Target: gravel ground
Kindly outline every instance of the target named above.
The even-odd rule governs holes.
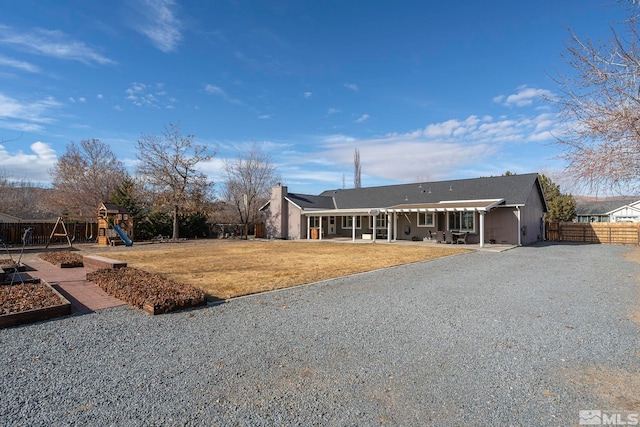
[[[221,305],[153,317],[126,306],[0,331],[0,421],[1,425],[89,425],[324,425],[577,425],[579,409],[640,410],[640,400],[625,402],[639,407],[608,407],[603,392],[589,381],[589,372],[640,373],[639,327],[628,317],[638,309],[638,265],[621,257],[633,248],[602,245],[540,245],[496,253],[478,252],[352,276],[301,287],[236,299]]]

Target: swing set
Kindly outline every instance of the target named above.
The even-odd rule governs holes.
[[[45,248],[49,248],[48,247],[54,237],[64,237],[67,241],[69,247],[71,247],[76,238],[77,226],[77,222],[74,222],[73,227],[73,232],[69,234],[69,231],[66,225],[63,217],[58,217],[55,226],[54,226],[46,244]],[[93,228],[93,223],[85,222],[85,240],[88,242],[94,240]]]

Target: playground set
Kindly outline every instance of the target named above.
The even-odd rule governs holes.
[[[98,210],[98,234],[96,243],[99,245],[110,245],[112,246],[124,244],[126,246],[133,246],[133,220],[126,208],[121,207],[115,204],[106,202],[101,204]]]

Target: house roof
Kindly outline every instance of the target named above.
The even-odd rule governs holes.
[[[406,184],[350,189],[327,190],[317,196],[293,193],[288,193],[285,197],[288,201],[296,205],[304,211],[310,212],[339,211],[344,214],[367,212],[372,209],[388,209],[397,211],[418,210],[424,211],[463,210],[485,210],[497,206],[524,206],[533,191],[537,191],[543,203],[543,211],[548,211],[537,172],[528,174],[516,175]],[[270,204],[269,200],[260,210],[267,208]]]
[[[624,198],[612,200],[588,201],[578,201],[576,204],[576,215],[581,216],[608,215],[609,213],[640,200],[636,197],[634,198]]]
[[[504,200],[503,204],[509,206],[523,206],[534,188],[538,191],[542,200],[544,200],[537,173],[528,174],[454,180],[350,189],[328,190],[320,194],[321,197],[333,199],[337,210],[382,208],[403,205],[417,205],[436,204],[449,201],[461,202],[483,200]]]
[[[109,213],[128,213],[128,211],[126,208],[119,206],[116,204],[108,202],[104,202],[99,209],[103,206],[107,211]]]
[[[322,209],[335,209],[333,198],[324,196],[307,195],[294,193],[288,193],[286,197],[290,202],[305,210]]]

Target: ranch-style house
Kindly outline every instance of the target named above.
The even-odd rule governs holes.
[[[529,245],[544,239],[544,214],[547,209],[538,173],[526,174],[360,188],[328,190],[318,195],[308,195],[288,192],[287,186],[272,187],[270,199],[262,208],[266,217],[266,234],[268,238],[281,239],[328,239],[338,237],[349,237],[353,240],[360,239],[383,239],[390,242],[400,240],[431,240],[446,243],[478,244],[482,247],[487,243]]]

